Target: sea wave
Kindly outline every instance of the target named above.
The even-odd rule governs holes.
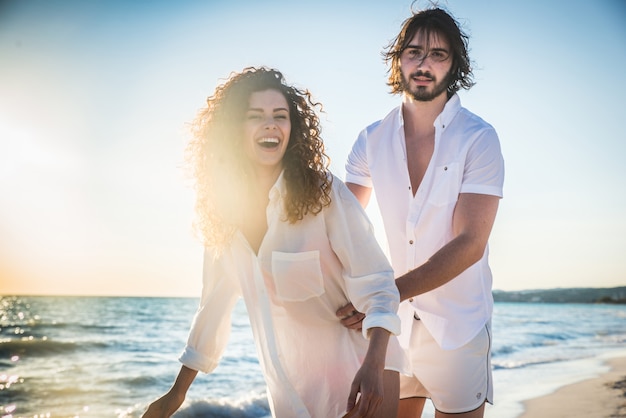
[[[172,418],[271,418],[271,413],[266,394],[253,392],[239,399],[198,400],[190,401],[186,401],[180,409],[172,415]],[[117,418],[135,418],[141,416],[148,406],[141,405],[137,404],[125,410],[117,410],[116,413]]]
[[[547,364],[551,364],[568,361],[575,360],[571,357],[563,358],[556,358],[554,357],[549,359],[538,359],[534,360],[530,359],[520,360],[509,360],[501,362],[492,362],[492,366],[493,370],[523,369],[524,368],[538,365]]]
[[[159,377],[150,375],[146,376],[131,376],[126,378],[120,379],[115,379],[103,380],[104,383],[111,383],[115,382],[120,385],[124,386],[130,389],[147,388],[155,387],[160,381]]]
[[[262,418],[269,417],[271,414],[266,394],[251,394],[245,398],[234,400],[208,400],[192,401],[189,405],[185,406],[174,415],[173,418]]]
[[[50,356],[67,354],[79,350],[87,350],[95,348],[104,348],[108,345],[100,342],[84,342],[80,343],[74,342],[56,341],[45,338],[23,337],[25,338],[4,340],[0,341],[0,358],[10,358],[14,356],[22,357],[27,356],[33,357],[40,356]]]

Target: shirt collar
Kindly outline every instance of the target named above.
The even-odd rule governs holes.
[[[458,112],[461,108],[460,97],[455,93],[446,103],[443,110],[440,115],[436,118],[434,123],[435,127],[440,127],[444,128],[449,125]]]
[[[453,119],[461,108],[460,98],[456,92],[446,103],[443,110],[440,115],[436,118],[434,123],[435,127],[439,127],[446,128]],[[399,130],[403,129],[404,124],[402,108],[402,104],[396,109],[397,121],[397,129]]]
[[[396,125],[396,129],[399,131],[403,130],[404,123],[403,114],[403,106],[401,105],[395,109]]]
[[[272,187],[269,192],[269,197],[270,201],[274,201],[287,194],[287,187],[286,182],[284,179],[284,170],[282,170],[278,178]]]

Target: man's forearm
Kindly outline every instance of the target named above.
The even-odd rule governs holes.
[[[402,301],[438,288],[452,280],[483,257],[491,230],[496,216],[499,201],[499,197],[495,196],[475,194],[461,194],[455,210],[452,222],[454,238],[434,254],[424,264],[396,279],[396,284],[399,290]]]
[[[433,290],[449,282],[483,257],[484,247],[480,253],[480,247],[476,249],[470,238],[460,235],[451,241],[434,254],[430,259],[420,266],[397,278],[396,282],[400,295],[400,300],[402,301],[410,298]]]

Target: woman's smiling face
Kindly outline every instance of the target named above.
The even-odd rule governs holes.
[[[249,99],[249,105],[245,115],[244,128],[244,145],[246,153],[251,163],[258,169],[271,169],[282,168],[282,160],[288,145],[291,129],[291,125],[288,102],[282,93],[273,89],[269,89],[252,93]]]

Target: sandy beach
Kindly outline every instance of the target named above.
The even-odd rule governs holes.
[[[626,417],[626,357],[607,358],[606,363],[610,366],[610,370],[597,377],[563,387],[548,395],[526,401],[524,405],[525,412],[518,418],[570,418],[574,417],[597,418],[607,418]]]

